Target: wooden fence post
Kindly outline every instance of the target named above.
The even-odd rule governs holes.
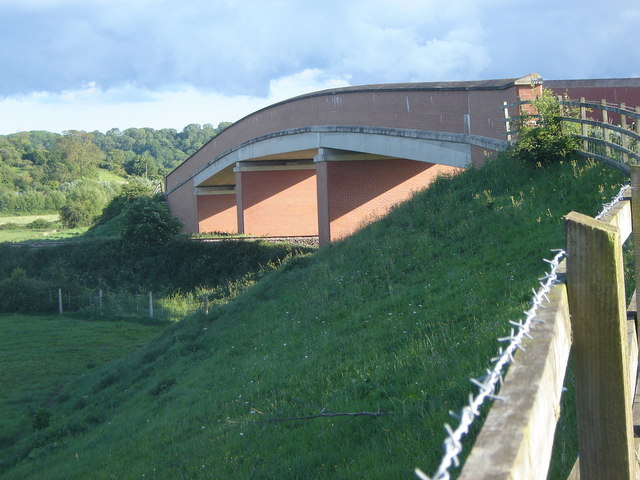
[[[63,312],[63,308],[62,291],[60,287],[58,290],[58,308],[59,314],[62,314]]]
[[[640,119],[636,117],[635,122],[635,133],[640,135]],[[640,141],[636,141],[636,153],[640,154]],[[636,106],[635,108],[635,112],[636,114],[640,114],[640,106]]]
[[[630,480],[635,478],[635,459],[633,444],[633,427],[629,389],[629,367],[627,359],[627,340],[622,248],[619,228],[572,211],[566,218],[567,246],[567,285],[572,322],[574,367],[576,388],[576,404],[578,423],[580,478],[584,480],[598,480],[607,479]]]
[[[627,120],[627,116],[625,114],[621,114],[620,120],[621,124],[621,128],[628,130]],[[621,139],[622,147],[628,150],[629,136],[622,134]],[[628,157],[627,153],[623,153],[623,162],[628,164]],[[621,110],[626,110],[626,105],[623,101],[620,105]]]
[[[151,290],[148,295],[148,303],[149,317],[152,318],[153,318],[154,314],[153,303],[153,296]]]
[[[505,100],[503,104],[505,123],[505,128],[507,133],[506,138],[510,145],[512,141],[512,135],[509,133],[511,129],[510,121],[509,120],[510,118],[508,104]]]
[[[636,286],[636,292],[640,286],[640,165],[631,165],[631,186],[632,200],[631,204],[632,220],[632,229],[634,252]]]
[[[584,121],[587,119],[587,114],[586,116],[587,111],[586,107],[582,106],[580,108],[580,119]],[[588,133],[587,131],[587,127],[586,123],[581,123],[581,133],[583,137],[587,137]],[[583,151],[588,152],[589,145],[587,140],[583,139]],[[583,104],[586,102],[585,97],[581,97],[579,101]]]
[[[603,126],[602,129],[603,134],[603,138],[605,142],[610,142],[610,136],[609,129]],[[608,111],[602,108],[601,112],[602,116],[602,121],[604,124],[608,124]],[[609,146],[605,146],[605,151],[604,155],[607,157],[611,157],[611,151]],[[607,103],[605,99],[601,99],[601,107],[606,107]]]

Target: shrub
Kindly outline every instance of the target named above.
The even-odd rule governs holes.
[[[48,286],[45,282],[27,277],[25,270],[19,267],[14,269],[9,277],[0,283],[0,311],[4,312],[21,313],[43,313],[52,311],[52,303],[49,299],[49,291]]]
[[[520,129],[519,138],[515,148],[516,155],[526,161],[538,165],[542,165],[566,159],[574,154],[578,146],[578,140],[563,128],[561,106],[551,90],[545,89],[542,94],[532,103],[538,115],[523,115],[520,120]]]
[[[132,247],[144,247],[166,243],[170,239],[179,235],[183,227],[180,221],[171,215],[166,204],[160,195],[151,197],[141,197],[130,203],[123,215],[123,227],[122,238],[125,243]]]
[[[60,210],[60,215],[63,225],[68,228],[74,228],[87,226],[91,225],[93,219],[89,209],[87,209],[85,205],[77,201],[71,201]]]
[[[29,229],[50,229],[55,227],[55,222],[50,222],[44,219],[40,218],[38,218],[31,222],[25,226]]]

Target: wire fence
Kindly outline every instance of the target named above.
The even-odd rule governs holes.
[[[462,408],[460,414],[450,411],[450,415],[460,423],[454,430],[448,423],[444,425],[447,435],[443,443],[444,447],[444,454],[436,471],[431,477],[418,468],[414,469],[416,476],[422,480],[447,480],[451,478],[449,470],[460,466],[459,458],[463,450],[463,439],[469,432],[471,427],[480,414],[480,409],[487,400],[503,400],[496,393],[503,381],[503,377],[509,364],[513,362],[513,355],[517,349],[522,349],[521,344],[525,338],[531,339],[530,330],[532,324],[536,322],[536,315],[551,288],[558,280],[558,267],[566,254],[564,250],[553,250],[557,253],[552,260],[543,259],[550,265],[550,271],[540,279],[540,286],[538,290],[534,290],[531,302],[531,308],[524,312],[524,318],[518,321],[509,321],[512,326],[509,337],[498,338],[498,342],[506,343],[506,347],[499,347],[497,356],[490,360],[494,367],[486,369],[486,375],[479,379],[471,378],[470,382],[480,389],[477,394],[470,393],[468,404]],[[601,211],[595,218],[600,220],[625,197],[629,184],[623,186],[611,202],[604,205]]]
[[[100,289],[82,292],[81,293],[66,291],[60,288],[56,290],[51,288],[48,292],[48,304],[44,306],[46,310],[62,314],[72,312],[80,313],[94,316],[147,318],[157,320],[176,321],[199,310],[207,312],[209,303],[207,297],[190,294],[185,294],[169,296],[154,296],[153,292],[133,294],[129,293],[114,292]]]

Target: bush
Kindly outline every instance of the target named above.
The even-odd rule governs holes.
[[[568,132],[563,129],[561,106],[551,90],[545,89],[542,94],[532,103],[538,113],[534,115],[523,115],[520,120],[520,129],[519,138],[514,150],[518,157],[528,162],[538,165],[542,165],[563,160],[572,156],[578,147],[578,141]]]
[[[94,182],[83,181],[67,184],[65,188],[69,190],[67,197],[67,203],[60,211],[61,220],[64,226],[69,228],[84,227],[91,226],[101,213],[109,201],[115,193],[111,187]]]
[[[56,224],[55,222],[50,222],[44,219],[40,218],[38,218],[26,225],[26,228],[31,229],[48,229],[55,228]]]
[[[93,218],[88,208],[78,201],[71,201],[60,210],[60,217],[63,225],[67,228],[85,227],[91,225]]]
[[[0,283],[0,311],[4,312],[19,313],[44,313],[51,312],[53,308],[52,303],[49,299],[49,285],[42,281],[36,279],[28,278],[24,269],[19,267],[14,269],[9,277]]]
[[[130,203],[123,215],[123,226],[122,239],[124,243],[131,247],[144,247],[162,244],[175,237],[181,233],[183,226],[181,222],[170,214],[168,207],[161,196],[141,197]]]

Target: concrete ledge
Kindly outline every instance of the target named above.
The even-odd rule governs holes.
[[[194,186],[200,185],[213,176],[238,162],[258,159],[262,157],[312,149],[327,148],[448,165],[458,167],[467,167],[471,161],[470,146],[477,146],[489,150],[498,151],[507,148],[508,142],[482,136],[448,132],[418,130],[383,127],[343,125],[323,125],[302,127],[275,132],[244,142],[212,159],[206,166],[177,185],[167,193],[168,195],[192,179]]]

